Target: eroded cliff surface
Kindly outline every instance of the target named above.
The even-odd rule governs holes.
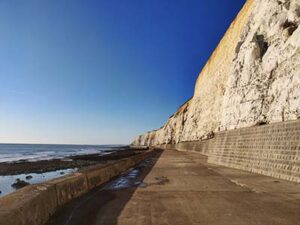
[[[236,52],[224,97],[223,104],[223,113],[221,123],[222,129],[230,129],[248,126],[258,123],[267,123],[298,119],[300,112],[300,31],[299,27],[300,17],[300,0],[283,1],[267,0],[257,2],[249,21],[246,26],[236,48]]]
[[[214,132],[250,126],[263,123],[269,123],[299,119],[300,113],[300,0],[248,0],[236,19],[231,25],[215,51],[200,74],[196,83],[194,97],[183,105],[167,122],[162,128],[140,136],[132,143],[136,145],[153,145],[205,139],[211,136]]]

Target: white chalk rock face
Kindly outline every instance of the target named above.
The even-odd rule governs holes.
[[[259,123],[269,123],[297,119],[300,115],[300,57],[299,42],[300,38],[299,34],[300,4],[299,0],[284,1],[264,0],[257,1],[246,28],[241,38],[238,50],[232,64],[232,70],[227,85],[223,102],[223,113],[221,123],[221,130],[250,126]]]
[[[211,136],[213,132],[251,126],[263,123],[269,123],[299,119],[300,113],[300,0],[248,0],[236,19],[231,25],[210,59],[202,70],[196,83],[194,96],[173,115],[161,129],[140,136],[132,143],[135,145],[153,145],[205,139]]]

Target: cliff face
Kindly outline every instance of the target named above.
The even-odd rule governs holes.
[[[193,98],[183,105],[167,122],[161,129],[140,136],[132,143],[135,145],[153,145],[205,139],[219,131],[251,126],[262,123],[269,123],[299,119],[300,113],[300,0],[248,0],[236,19],[231,25],[215,51],[200,74],[196,84]]]

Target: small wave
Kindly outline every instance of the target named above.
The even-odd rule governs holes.
[[[105,151],[112,150],[117,150],[117,145],[111,146],[106,145],[104,146],[72,145],[48,145],[20,144],[17,145],[13,144],[0,144],[0,162],[14,162],[22,160],[23,161],[35,161],[55,159],[59,159],[64,158],[69,156],[91,154],[95,154],[100,153],[105,154]]]

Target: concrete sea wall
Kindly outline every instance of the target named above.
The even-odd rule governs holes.
[[[104,165],[95,166],[77,173],[68,175],[36,185],[31,185],[21,189],[9,195],[0,198],[0,225],[43,225],[55,211],[61,206],[75,198],[80,196],[92,189],[106,182],[125,171],[141,162],[143,160],[153,154],[153,151],[148,151],[138,155],[123,159]]]
[[[295,121],[275,123],[268,125],[255,126],[246,128],[242,128],[234,130],[218,132],[210,139],[202,141],[185,142],[176,144],[172,144],[160,145],[159,147],[164,148],[175,149],[183,151],[194,151],[208,156],[208,162],[229,167],[248,171],[287,180],[296,182],[300,182],[300,120]]]

